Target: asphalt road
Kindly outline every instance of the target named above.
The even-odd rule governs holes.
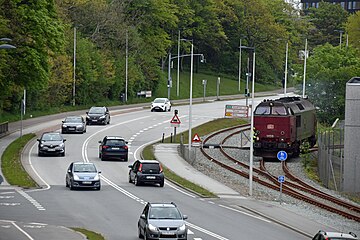
[[[146,202],[175,202],[183,213],[189,216],[188,222],[189,230],[188,239],[195,240],[208,239],[233,240],[242,239],[269,239],[280,240],[291,239],[298,240],[307,239],[305,236],[242,209],[236,203],[236,199],[203,199],[191,193],[185,191],[166,181],[164,188],[153,186],[143,186],[137,187],[128,182],[128,167],[139,155],[139,151],[145,144],[161,138],[163,133],[168,137],[173,130],[169,122],[173,116],[173,112],[161,113],[139,109],[116,115],[113,109],[112,114],[111,124],[106,126],[88,126],[87,133],[83,134],[64,134],[66,140],[66,157],[37,157],[37,141],[30,143],[24,153],[23,159],[26,168],[40,184],[43,188],[34,190],[8,189],[0,188],[0,196],[4,197],[0,202],[0,215],[2,220],[22,222],[22,226],[27,226],[26,231],[32,238],[22,238],[25,239],[50,239],[43,236],[45,229],[50,233],[56,234],[53,226],[80,227],[102,233],[108,239],[137,239],[137,221]],[[102,191],[81,190],[71,191],[65,187],[65,177],[66,169],[72,161],[94,162],[102,172]],[[107,135],[119,135],[128,140],[130,148],[129,162],[101,161],[98,157],[98,141]],[[227,101],[217,101],[199,105],[193,105],[193,127],[216,118],[223,117],[225,104],[244,104],[244,100],[231,100]],[[38,131],[51,128],[58,129],[62,118],[50,121],[24,129],[24,133]],[[187,130],[188,124],[188,106],[177,106],[182,124],[177,133]],[[9,239],[21,239],[13,235]]]

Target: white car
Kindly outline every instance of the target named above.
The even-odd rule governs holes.
[[[169,99],[167,98],[156,98],[151,104],[151,111],[163,111],[163,112],[167,111],[171,111],[171,103]]]

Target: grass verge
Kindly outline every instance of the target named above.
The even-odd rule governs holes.
[[[21,154],[23,149],[28,142],[36,136],[34,133],[30,133],[22,136],[22,137],[17,139],[8,146],[5,150],[2,156],[1,163],[2,171],[5,178],[9,184],[19,186],[25,188],[32,188],[38,186],[34,180],[30,177],[23,167],[21,163]]]
[[[70,228],[73,230],[81,233],[85,235],[86,237],[86,239],[91,240],[105,240],[105,238],[100,234],[86,229],[80,228]]]
[[[222,119],[217,119],[194,128],[193,131],[199,134],[199,136],[204,136],[222,129],[244,124],[248,123],[247,121],[240,119],[220,118]],[[164,173],[167,179],[171,180],[187,189],[197,193],[205,197],[216,197],[216,195],[200,186],[197,185],[179,176],[164,166],[163,167]],[[142,155],[144,159],[155,160],[156,158],[153,149],[153,145],[148,145],[142,150]],[[185,144],[188,138],[188,130],[187,132],[182,133]],[[172,139],[168,138],[164,139],[164,143],[170,143]],[[180,142],[180,136],[177,136],[176,142]]]

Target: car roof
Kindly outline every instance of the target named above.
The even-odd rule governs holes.
[[[332,232],[318,231],[325,236],[332,238],[343,238],[354,239],[358,239],[354,233],[348,233],[336,232]]]
[[[147,203],[151,205],[151,207],[175,207],[175,208],[177,207],[175,203]]]
[[[124,140],[124,138],[119,136],[106,136],[106,139],[117,139]]]
[[[66,116],[65,118],[82,118],[82,116],[78,115],[74,115],[70,116]]]
[[[53,134],[53,135],[57,134],[58,135],[62,135],[58,132],[43,132],[42,135],[49,134]]]
[[[156,98],[153,100],[167,100],[167,98]]]
[[[139,162],[144,163],[156,163],[160,164],[160,162],[156,160],[148,160],[138,159]]]
[[[96,165],[94,163],[88,162],[73,162],[74,165]]]

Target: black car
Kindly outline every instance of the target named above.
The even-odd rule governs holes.
[[[99,141],[100,145],[99,146],[99,158],[101,158],[101,160],[105,160],[109,159],[118,160],[128,161],[128,148],[127,144],[128,142],[124,140],[124,138],[117,136],[105,136],[102,141]]]
[[[66,139],[64,139],[60,133],[56,132],[46,132],[42,134],[42,135],[37,141],[39,142],[38,147],[38,156],[49,155],[58,155],[65,156],[65,143]]]
[[[67,170],[66,177],[65,182],[66,180],[66,187],[69,187],[71,191],[72,190],[76,188],[95,188],[96,190],[100,190],[101,186],[100,179],[100,175],[101,171],[98,171],[94,163],[76,162],[72,162],[69,166]]]
[[[163,170],[161,165],[158,161],[154,160],[136,160],[133,165],[129,165],[128,167],[130,168],[129,173],[129,183],[133,183],[137,186],[138,186],[144,183],[159,184],[161,188],[162,187],[164,186],[164,177]]]
[[[65,133],[85,133],[86,131],[86,123],[83,117],[81,116],[67,116],[62,122],[61,132],[64,134]]]
[[[95,107],[91,107],[89,111],[85,113],[87,114],[86,119],[86,123],[87,125],[94,124],[101,124],[105,125],[110,123],[110,113],[107,107],[97,107],[93,106]]]
[[[185,223],[187,216],[182,214],[174,203],[147,203],[138,221],[138,237],[146,239],[168,239],[187,240],[187,227]]]

